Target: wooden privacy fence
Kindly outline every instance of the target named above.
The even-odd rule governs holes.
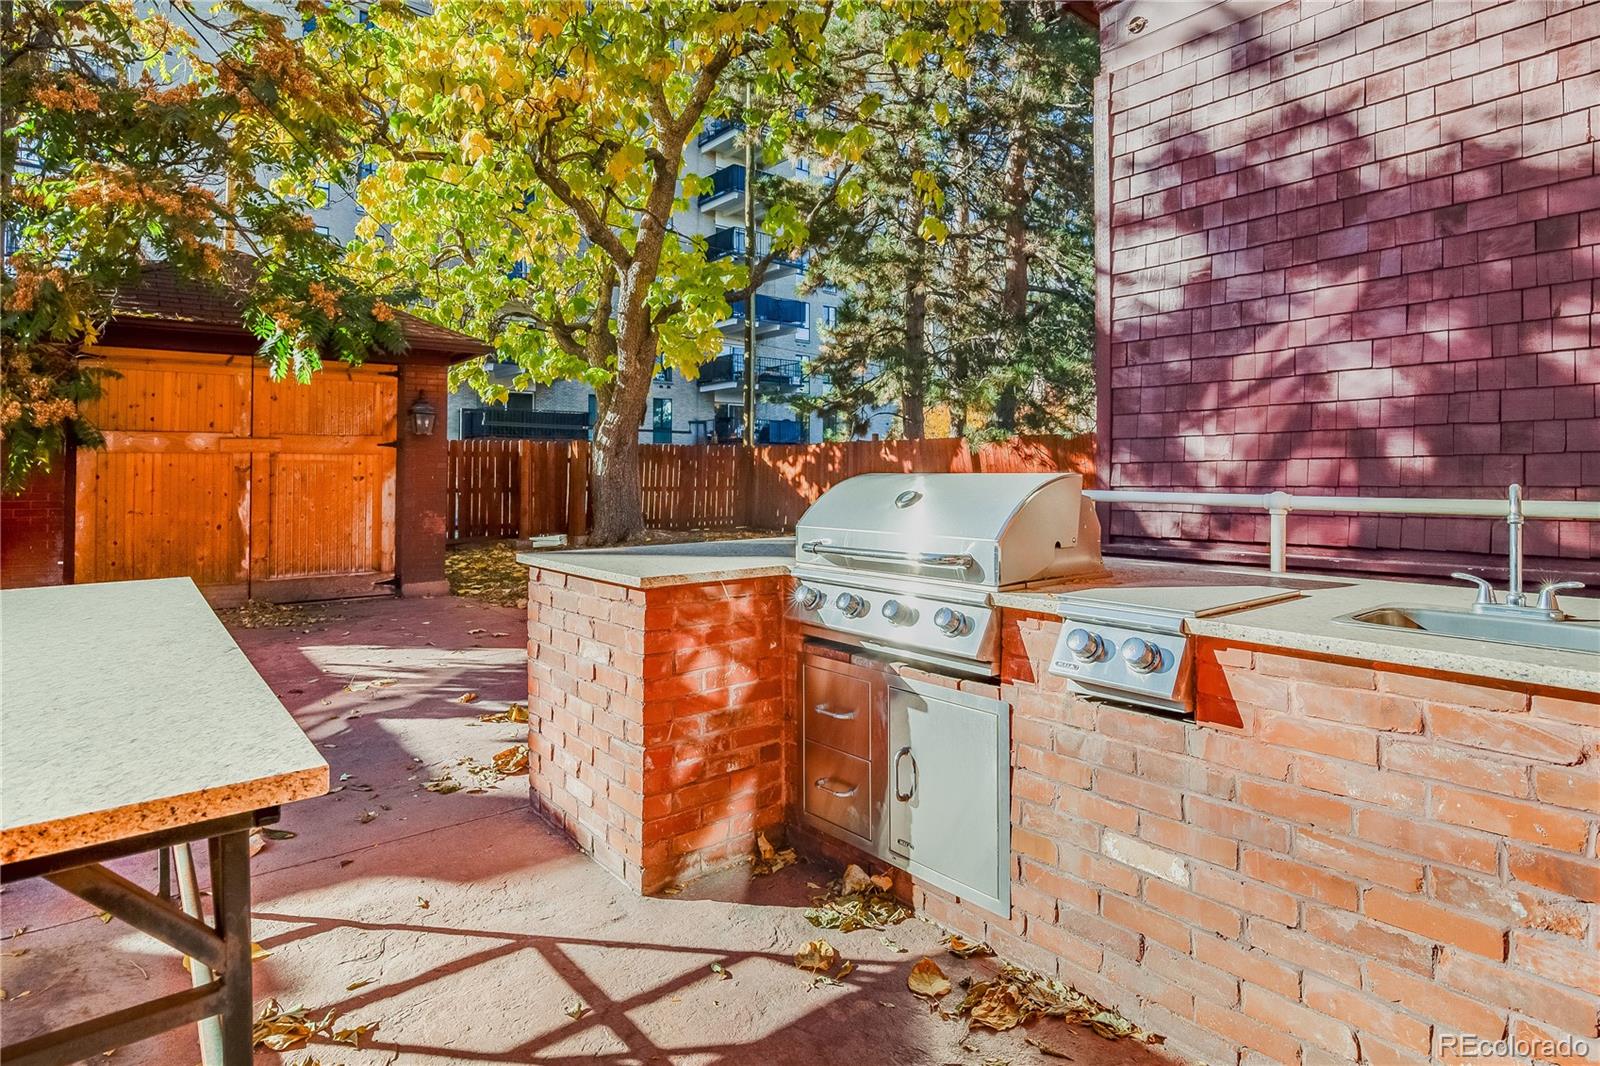
[[[1082,437],[1018,437],[973,448],[960,438],[761,446],[749,450],[742,445],[640,445],[640,460],[644,518],[649,529],[716,529],[749,528],[789,531],[820,493],[848,477],[872,472],[1078,472],[1094,483],[1094,438]],[[588,442],[479,440],[450,442],[450,539],[557,534],[581,535],[587,528],[589,447]]]

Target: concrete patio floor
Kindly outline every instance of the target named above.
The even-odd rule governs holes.
[[[234,635],[271,686],[322,750],[341,791],[287,808],[280,826],[297,837],[271,842],[253,861],[255,938],[270,954],[254,967],[255,999],[340,1013],[340,1024],[378,1023],[361,1050],[320,1042],[285,1054],[257,1053],[257,1063],[592,1063],[703,1066],[740,1063],[961,1064],[1056,1062],[1024,1039],[1045,1041],[1081,1066],[1116,1066],[1174,1061],[1160,1050],[1052,1021],[999,1036],[941,1018],[907,990],[906,975],[921,954],[933,955],[953,981],[992,968],[992,960],[958,960],[941,951],[937,927],[916,919],[882,931],[820,932],[801,917],[809,895],[837,871],[809,862],[758,880],[737,872],[696,881],[672,898],[638,899],[529,812],[525,780],[516,777],[483,794],[427,792],[422,784],[465,755],[486,763],[492,754],[525,738],[523,725],[479,723],[478,716],[526,698],[522,611],[447,599],[352,601],[324,606],[326,619],[300,628],[238,630]],[[184,987],[189,981],[173,952],[45,883],[26,881],[0,895],[0,981],[6,1042]],[[186,1029],[116,1051],[111,1063],[187,1066],[200,1060],[194,1031]],[[857,966],[839,986],[815,988],[792,954],[813,938],[825,938]],[[119,863],[122,873],[154,887],[153,858]],[[382,687],[347,686],[391,678]]]

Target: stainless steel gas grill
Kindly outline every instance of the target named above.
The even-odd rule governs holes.
[[[971,675],[994,675],[997,665],[995,611],[990,602],[992,593],[1102,574],[1099,525],[1092,504],[1083,498],[1080,475],[1066,473],[1035,474],[870,474],[848,479],[823,494],[797,524],[794,609],[801,622],[827,631],[827,638]]]

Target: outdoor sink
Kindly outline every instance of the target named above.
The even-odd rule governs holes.
[[[1429,634],[1557,650],[1600,653],[1600,622],[1574,620],[1556,621],[1539,618],[1528,618],[1445,608],[1388,605],[1340,617],[1341,622],[1421,631]]]

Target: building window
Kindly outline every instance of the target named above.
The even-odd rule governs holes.
[[[314,230],[318,235],[326,237],[331,236],[331,232],[328,226],[324,225],[315,225]]]
[[[822,305],[822,325],[828,329],[832,329],[836,327],[838,318],[838,307],[835,305]]]
[[[672,437],[672,400],[668,397],[657,397],[652,400],[652,414],[651,421],[653,442],[660,444],[671,443]]]
[[[794,161],[794,170],[797,175],[809,176],[811,172],[809,159],[804,156],[797,156]]]

